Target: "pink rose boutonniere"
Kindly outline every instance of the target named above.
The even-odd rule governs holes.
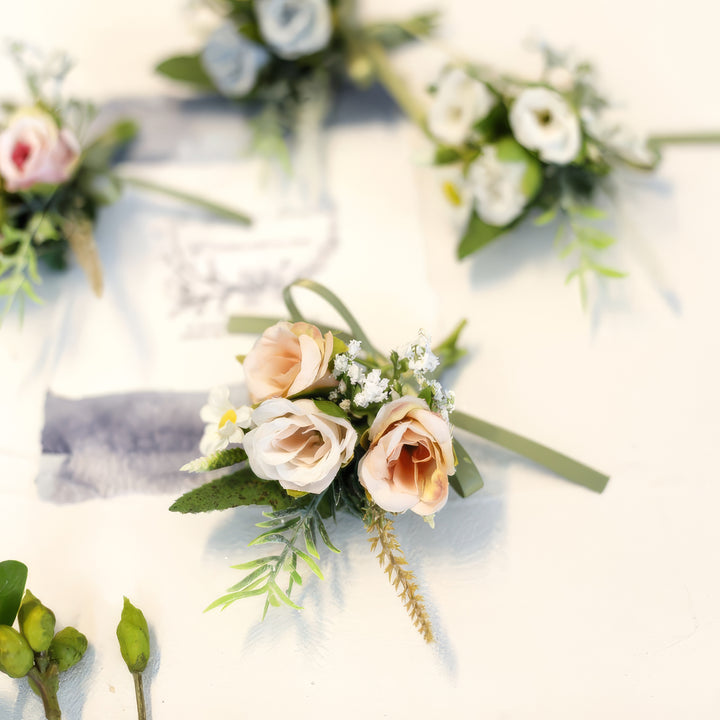
[[[209,607],[226,606],[245,597],[265,596],[264,617],[269,607],[283,604],[300,609],[291,596],[294,585],[301,582],[300,563],[320,577],[318,537],[330,551],[339,552],[330,539],[326,521],[345,513],[362,520],[372,545],[420,634],[429,642],[433,637],[430,619],[394,532],[392,516],[410,510],[431,525],[448,500],[450,486],[463,498],[483,487],[476,465],[454,435],[457,427],[520,453],[573,482],[601,493],[608,477],[550,449],[454,409],[455,397],[438,380],[439,375],[465,354],[457,344],[464,322],[435,347],[422,331],[416,340],[384,355],[374,347],[347,308],[330,290],[309,280],[300,280],[285,289],[285,299],[292,322],[273,319],[242,364],[253,406],[234,406],[227,390],[211,393],[212,415],[205,406],[202,417],[209,421],[203,440],[217,438],[219,450],[188,463],[183,469],[196,473],[232,467],[230,473],[194,489],[177,500],[170,509],[184,514],[248,505],[270,506],[259,537],[251,545],[279,544],[279,551],[236,566],[249,574]],[[310,323],[302,317],[290,293],[297,286],[317,293],[336,309],[350,329],[349,333]],[[229,329],[236,332],[254,331],[261,318],[232,318]]]

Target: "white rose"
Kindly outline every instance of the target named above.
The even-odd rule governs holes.
[[[484,83],[478,81],[459,68],[453,68],[442,75],[439,81],[433,103],[428,114],[428,128],[433,136],[440,141],[449,145],[460,145],[468,138],[475,123],[487,116],[497,100]]]
[[[290,60],[315,53],[328,45],[332,31],[331,15],[327,0],[256,0],[255,7],[262,36],[267,43],[278,56]]]
[[[11,117],[6,129],[0,135],[0,172],[6,189],[10,192],[27,189],[38,183],[47,183],[54,184],[64,182],[71,176],[80,153],[79,143],[70,129],[59,129],[52,115],[34,108],[20,111]]]
[[[511,138],[505,138],[496,144],[487,146],[470,168],[469,181],[475,204],[475,210],[482,221],[490,225],[500,227],[506,226],[519,216],[540,187],[541,173],[537,160],[531,156]]]
[[[317,494],[325,490],[331,483],[342,466],[348,463],[352,457],[357,439],[357,433],[348,420],[321,412],[312,400],[304,399],[293,401],[283,398],[272,398],[264,402],[253,411],[252,421],[258,426],[246,433],[243,443],[251,469],[259,478],[279,481],[284,489]]]
[[[549,163],[566,164],[572,161],[581,149],[581,131],[578,116],[562,96],[556,92],[543,87],[532,87],[524,90],[517,97],[510,110],[509,119],[513,134],[519,143],[530,150],[537,151],[542,160]]]
[[[229,97],[241,97],[249,93],[255,86],[259,73],[268,61],[270,56],[265,49],[238,32],[232,23],[226,22],[216,29],[210,36],[201,54],[202,65],[221,93]]]

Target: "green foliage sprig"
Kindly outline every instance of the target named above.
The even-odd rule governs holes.
[[[57,696],[60,675],[68,670],[80,661],[88,647],[87,637],[71,626],[56,632],[56,621],[54,613],[40,602],[29,590],[24,590],[27,576],[27,567],[16,561],[0,561],[0,671],[14,678],[27,677],[30,688],[41,698],[47,720],[61,720],[61,712]],[[12,627],[17,617],[19,630]]]

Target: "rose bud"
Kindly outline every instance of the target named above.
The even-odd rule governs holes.
[[[131,604],[127,597],[124,597],[124,605],[121,615],[121,619],[117,629],[117,636],[120,646],[121,654],[131,673],[142,673],[146,667],[150,656],[149,633],[148,626],[142,611]]]
[[[21,632],[34,652],[43,652],[47,651],[53,639],[55,631],[55,616],[53,612],[39,601],[30,591],[26,590],[23,600],[18,612],[18,620]]]
[[[86,636],[73,627],[66,627],[57,633],[50,644],[49,651],[50,658],[57,664],[59,672],[64,672],[79,662],[87,649],[88,643]]]
[[[0,625],[0,669],[10,677],[17,678],[25,676],[34,665],[34,654],[26,639],[17,631],[13,628],[5,625]]]

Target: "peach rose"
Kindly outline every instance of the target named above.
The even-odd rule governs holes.
[[[390,512],[403,512],[409,509],[420,515],[430,515],[441,509],[446,502],[448,494],[448,476],[455,473],[454,456],[449,425],[438,414],[431,412],[424,400],[406,396],[390,402],[381,408],[369,430],[370,447],[359,463],[359,479],[377,505]]]
[[[288,397],[311,389],[334,386],[336,382],[328,370],[328,366],[333,350],[333,336],[329,331],[324,337],[318,328],[306,322],[291,323],[283,321],[265,330],[246,357],[243,364],[248,390],[253,403],[274,397]]]
[[[264,402],[252,412],[252,422],[258,426],[245,434],[243,442],[250,466],[255,474],[262,479],[277,480],[284,489],[317,494],[325,490],[333,480],[342,466],[348,463],[352,457],[357,439],[357,433],[348,420],[322,413],[311,399],[302,399],[293,401],[283,398],[272,398]]]
[[[6,189],[10,192],[27,189],[38,183],[47,183],[54,184],[64,182],[71,176],[80,152],[79,144],[73,133],[68,129],[59,129],[53,117],[40,110],[30,109],[21,111],[12,116],[7,127],[0,135],[0,175],[3,179]]]

